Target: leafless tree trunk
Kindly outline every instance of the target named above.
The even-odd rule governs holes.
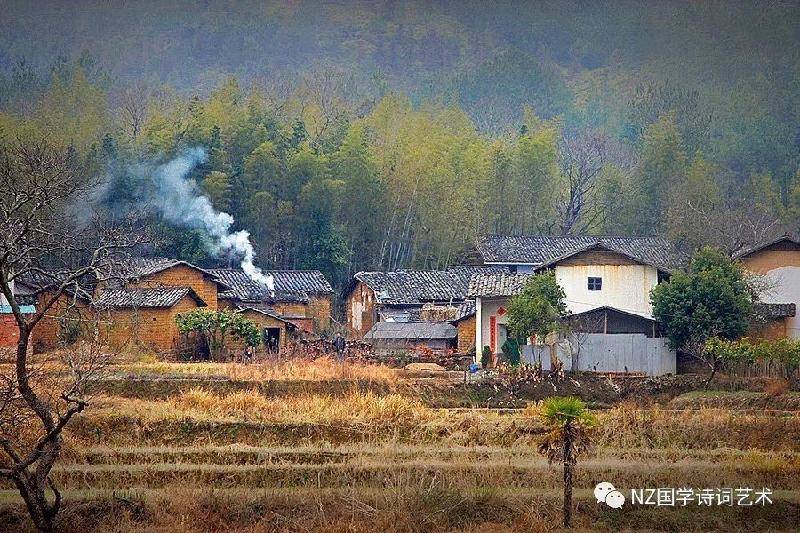
[[[64,361],[69,371],[67,379],[54,377],[30,355],[31,335],[39,323],[57,309],[65,310],[57,303],[83,301],[91,308],[91,292],[86,285],[86,281],[101,279],[107,273],[112,254],[121,248],[133,245],[140,240],[130,229],[105,226],[98,221],[76,221],[73,201],[85,199],[96,182],[87,178],[72,150],[56,150],[43,142],[18,143],[0,147],[0,294],[5,305],[9,306],[19,330],[12,372],[3,378],[0,399],[0,475],[13,481],[25,503],[36,527],[42,531],[51,531],[61,504],[61,495],[49,474],[61,451],[63,430],[76,414],[84,410],[87,404],[86,387],[96,374],[100,360],[96,346],[86,345],[65,352]],[[23,283],[36,291],[38,302],[33,313],[25,312],[15,285]],[[48,488],[52,493],[52,501],[47,496]]]
[[[120,101],[118,112],[127,134],[131,141],[135,142],[138,138],[147,117],[150,96],[150,92],[148,88],[143,86],[125,88],[120,97]]]

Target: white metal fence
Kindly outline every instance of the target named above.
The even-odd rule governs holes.
[[[676,374],[676,353],[669,348],[666,338],[649,338],[642,334],[587,334],[578,342],[564,342],[556,345],[555,353],[562,363],[565,370],[594,371],[599,372],[632,373],[651,375]],[[551,370],[551,347],[545,345],[523,346],[522,360],[526,362],[541,362],[543,370]]]

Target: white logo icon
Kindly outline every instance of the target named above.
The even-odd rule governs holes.
[[[616,509],[623,507],[625,500],[625,496],[619,491],[609,482],[602,482],[597,484],[594,490],[594,495],[598,503],[605,503],[610,507]]]

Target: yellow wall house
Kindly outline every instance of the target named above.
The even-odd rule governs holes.
[[[222,283],[230,288],[219,293],[219,302],[220,308],[236,309],[241,308],[259,309],[287,320],[301,330],[311,333],[317,333],[327,330],[330,326],[331,321],[333,289],[322,273],[317,270],[268,270],[262,271],[269,283],[262,284],[252,280],[242,269],[210,269],[209,271]]]
[[[761,303],[756,309],[763,319],[752,334],[768,338],[790,337],[795,339],[800,338],[800,319],[797,315],[797,307],[800,303],[800,239],[787,235],[743,251],[736,256],[749,271],[764,276],[767,288],[761,296]]]
[[[191,287],[165,287],[143,288],[110,288],[102,291],[94,303],[101,315],[103,338],[111,348],[118,349],[130,344],[146,347],[161,352],[177,349],[180,336],[175,319],[178,314],[185,313],[199,307],[206,307],[206,304]]]

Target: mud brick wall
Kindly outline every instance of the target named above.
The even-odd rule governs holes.
[[[474,316],[461,320],[457,325],[458,334],[457,341],[457,349],[459,354],[466,354],[473,350],[475,346],[476,334],[476,318]]]
[[[104,313],[102,320],[107,321],[103,329],[104,339],[111,348],[118,349],[129,344],[137,344],[161,352],[173,350],[180,336],[175,319],[178,314],[187,312],[198,307],[196,303],[192,298],[186,296],[179,302],[171,308],[116,309]]]
[[[308,305],[308,311],[306,316],[308,316],[314,319],[314,329],[317,333],[328,329],[331,323],[332,303],[332,296],[328,295],[315,295],[310,297]]]
[[[32,345],[35,353],[39,353],[57,348],[59,344],[59,338],[62,327],[60,318],[66,318],[76,320],[85,320],[92,319],[93,314],[87,303],[80,301],[74,301],[70,295],[62,294],[54,304],[47,311],[44,318],[35,326],[33,331],[34,341]],[[52,297],[53,293],[42,293],[37,298],[37,310],[41,309],[44,305]]]

